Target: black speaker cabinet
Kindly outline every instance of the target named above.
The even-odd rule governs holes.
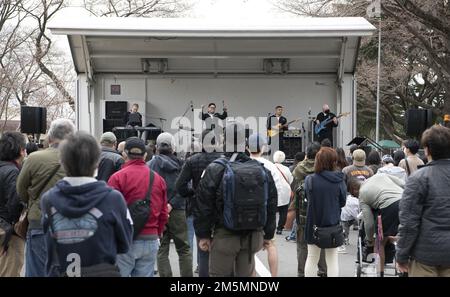
[[[282,145],[281,150],[285,153],[286,159],[293,159],[295,158],[295,154],[302,151],[302,138],[300,137],[283,137],[282,140]]]
[[[127,111],[128,106],[128,102],[126,101],[106,101],[105,103],[105,107],[106,119],[123,119]]]
[[[29,134],[45,134],[47,129],[47,115],[45,107],[41,107],[21,106],[21,132]]]
[[[122,119],[103,119],[103,133],[108,132],[112,132],[113,130],[113,128],[118,127],[124,126],[123,121]]]
[[[417,137],[421,135],[428,127],[432,126],[433,122],[433,115],[432,110],[426,109],[408,109],[406,115],[406,125],[405,129],[408,136],[413,136]]]

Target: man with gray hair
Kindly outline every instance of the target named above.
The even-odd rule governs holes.
[[[98,167],[97,180],[102,180],[108,182],[111,175],[120,170],[124,162],[121,154],[116,150],[117,140],[116,136],[111,132],[104,132],[100,138],[101,152],[100,160]]]
[[[29,224],[26,242],[25,261],[25,277],[40,277],[45,276],[45,267],[47,254],[43,231],[41,223],[41,212],[39,207],[42,194],[52,187],[61,179],[66,175],[60,164],[60,159],[58,146],[60,142],[70,135],[74,134],[76,129],[72,121],[67,119],[57,119],[51,123],[48,135],[49,148],[44,150],[35,152],[28,156],[17,179],[17,191],[23,202],[27,203],[28,217]]]
[[[316,140],[321,144],[323,140],[328,139],[331,143],[331,147],[333,147],[333,128],[337,127],[338,126],[338,122],[337,118],[335,114],[330,112],[330,107],[326,104],[324,104],[322,108],[323,111],[316,116],[315,125],[320,125],[324,122],[324,129],[320,131],[317,135],[318,139]]]

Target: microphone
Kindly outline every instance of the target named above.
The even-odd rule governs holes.
[[[191,99],[190,103],[191,111],[194,112],[193,102]]]

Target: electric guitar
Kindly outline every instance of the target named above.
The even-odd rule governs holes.
[[[333,121],[333,118],[329,118],[320,123],[315,126],[315,134],[318,135],[319,135],[320,132],[326,128],[326,124],[327,125]],[[350,112],[344,112],[346,113],[342,113],[335,117],[338,119],[342,117],[344,117],[350,115]]]
[[[293,120],[283,125],[279,124],[278,124],[275,126],[274,126],[269,130],[267,132],[268,137],[273,137],[277,135],[281,132],[280,130],[283,126],[287,126],[286,127],[291,124],[297,122],[301,120],[301,118],[299,118],[294,120]]]

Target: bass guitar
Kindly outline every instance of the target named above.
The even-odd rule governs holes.
[[[318,135],[319,135],[320,132],[326,128],[326,124],[327,125],[333,121],[333,118],[329,118],[320,123],[315,126],[315,134]],[[344,112],[346,113],[342,113],[335,117],[338,119],[342,117],[344,117],[350,115],[350,112]]]

